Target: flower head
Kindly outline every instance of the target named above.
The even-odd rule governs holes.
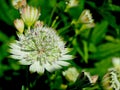
[[[21,17],[26,25],[29,27],[31,27],[38,19],[40,15],[40,13],[38,9],[30,6],[26,6],[20,9]]]
[[[35,29],[28,30],[23,34],[18,34],[19,40],[14,41],[16,42],[11,43],[10,48],[11,46],[10,53],[12,54],[11,57],[15,59],[19,59],[19,62],[24,65],[30,65],[29,71],[30,70],[32,72],[36,72],[40,74],[43,74],[45,70],[45,69],[50,72],[54,71],[54,70],[62,68],[62,66],[68,66],[69,64],[66,60],[70,60],[74,57],[72,55],[68,55],[69,49],[67,48],[65,48],[65,43],[63,41],[57,34],[54,30],[54,29],[43,26],[39,26],[38,28],[33,28]]]
[[[120,90],[120,72],[118,71],[114,68],[113,68],[109,70],[107,74],[106,73],[102,80],[102,85],[104,89],[105,90]]]

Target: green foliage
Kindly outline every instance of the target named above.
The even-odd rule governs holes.
[[[102,77],[103,77],[109,68],[113,67],[112,62],[112,58],[115,57],[120,57],[120,22],[118,19],[118,17],[120,13],[120,5],[118,5],[118,3],[113,0],[113,2],[108,2],[111,0],[102,0],[100,5],[98,1],[88,0],[77,0],[81,2],[79,2],[78,6],[73,7],[69,8],[66,9],[67,5],[69,5],[65,3],[70,0],[28,0],[28,4],[40,8],[41,15],[39,19],[44,22],[45,25],[55,28],[59,35],[63,38],[66,43],[66,47],[72,48],[71,52],[69,52],[75,56],[75,60],[70,61],[72,66],[78,69],[79,73],[83,70],[90,72],[93,75],[98,75],[100,80],[97,83],[97,85],[90,87],[85,88],[82,90],[101,90],[101,86],[99,85],[101,82]],[[66,86],[71,86],[75,84],[70,82],[65,79],[65,78],[62,74],[63,71],[68,70],[66,69],[70,67],[65,67],[60,70],[55,71],[57,72],[50,73],[46,72],[44,76],[40,76],[44,78],[40,79],[36,78],[38,74],[32,74],[26,71],[26,66],[20,66],[17,60],[12,60],[14,59],[9,58],[9,44],[16,38],[14,33],[16,32],[14,26],[13,27],[13,22],[15,19],[20,17],[20,16],[17,10],[12,6],[11,1],[12,0],[0,0],[1,5],[0,6],[0,23],[4,23],[0,26],[0,83],[5,82],[7,86],[7,88],[5,85],[1,84],[0,86],[0,90],[5,90],[9,89],[18,90],[28,90],[30,89],[27,88],[32,88],[29,90],[60,90],[66,90]],[[95,27],[91,28],[82,28],[83,24],[77,22],[78,19],[83,10],[87,8],[91,10],[92,15],[95,22]],[[71,23],[75,20],[75,24]],[[7,27],[2,26],[3,24]],[[39,83],[39,81],[44,83]],[[35,80],[38,79],[38,82]],[[14,88],[11,86],[15,86]],[[17,82],[16,80],[17,77]]]

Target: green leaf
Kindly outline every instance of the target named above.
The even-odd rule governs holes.
[[[5,34],[0,31],[0,40],[1,42],[5,42],[9,39],[8,38]]]
[[[91,56],[90,54],[90,58],[95,59],[99,59],[109,57],[116,56],[114,55],[120,51],[120,43],[104,43],[106,44],[99,45],[97,48],[96,52],[94,52]]]
[[[116,28],[117,27],[115,15],[114,17],[109,11],[105,10],[105,8],[99,8],[99,12],[106,21],[108,21],[109,24],[114,28]]]
[[[118,11],[119,13],[120,9],[120,6],[115,5],[113,4],[109,4],[107,8],[109,10],[114,11]]]
[[[103,23],[97,24],[92,33],[91,38],[91,42],[95,44],[99,43],[104,37],[106,33],[108,24],[109,23],[105,21],[101,22]]]
[[[0,0],[0,3],[2,3],[0,6],[0,14],[1,12],[0,16],[0,20],[2,20],[7,23],[7,24],[12,25],[14,20],[16,19],[14,18],[18,18],[19,14],[17,10],[15,10],[12,6],[7,4],[7,1],[3,0]],[[10,3],[9,1],[8,3]]]
[[[88,60],[88,46],[86,41],[83,41],[83,44],[84,48],[83,46],[84,54],[84,59],[87,64]]]
[[[92,8],[96,8],[97,10],[96,5],[95,3],[91,1],[87,1],[86,3],[90,5]]]
[[[78,43],[77,42],[76,37],[72,42],[72,43],[74,47],[82,58],[84,58],[84,54],[81,49]]]

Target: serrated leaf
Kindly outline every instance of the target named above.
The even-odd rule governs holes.
[[[91,38],[92,39],[90,39],[92,43],[96,44],[100,42],[104,37],[107,31],[108,22],[104,21],[102,23],[98,24],[97,24],[92,33]]]

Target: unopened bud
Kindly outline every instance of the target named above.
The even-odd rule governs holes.
[[[31,27],[38,19],[40,15],[40,11],[36,8],[30,6],[26,6],[26,7],[21,8],[20,13],[21,13],[21,17],[26,25],[29,27]]]
[[[79,73],[75,67],[71,67],[67,69],[67,70],[63,72],[63,77],[64,75],[66,79],[71,82],[75,82],[79,74]]]
[[[98,79],[98,75],[93,75],[95,76],[91,76],[91,82],[92,84],[96,84],[96,83]]]
[[[17,30],[21,33],[23,33],[24,29],[24,23],[22,19],[16,19],[14,22],[14,24]]]
[[[44,24],[44,22],[43,22],[39,20],[35,22],[34,27],[42,27]]]
[[[14,8],[18,9],[22,7],[26,6],[26,0],[12,0],[12,4]]]

